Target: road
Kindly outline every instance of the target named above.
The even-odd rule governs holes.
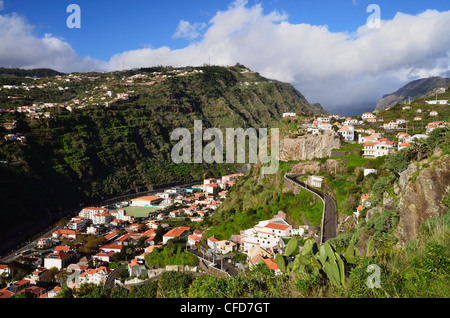
[[[285,177],[293,182],[298,185],[308,190],[321,198],[324,203],[324,211],[322,227],[322,233],[321,244],[329,239],[336,237],[337,233],[337,205],[334,199],[329,195],[316,189],[309,186],[297,178],[303,175],[297,174],[292,175],[286,175]]]

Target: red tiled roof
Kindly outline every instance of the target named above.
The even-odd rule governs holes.
[[[162,236],[167,237],[177,237],[179,236],[186,231],[188,231],[191,229],[188,227],[180,226],[182,227],[178,227],[171,230],[164,235]]]
[[[269,228],[279,230],[285,230],[289,228],[290,226],[291,225],[287,225],[275,223],[268,223],[265,227],[265,228]]]

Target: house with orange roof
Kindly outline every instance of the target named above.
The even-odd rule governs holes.
[[[20,292],[22,290],[26,288],[30,287],[30,280],[24,279],[22,280],[10,283],[8,287],[8,290],[14,294],[16,294]]]
[[[79,285],[81,285],[87,283],[91,283],[97,285],[104,284],[110,271],[107,267],[103,266],[100,267],[95,269],[89,268],[82,272],[78,278],[79,280]]]
[[[55,238],[69,238],[76,239],[79,234],[80,236],[80,231],[78,230],[65,229],[61,229],[52,233],[52,237]]]
[[[155,206],[159,204],[164,200],[162,197],[156,196],[143,196],[131,200],[130,202],[130,206],[137,206],[142,207],[151,206]]]
[[[343,127],[338,130],[338,134],[342,136],[346,141],[353,141],[354,139],[354,126],[350,125],[344,125]]]
[[[114,254],[116,254],[117,253],[110,251],[112,252],[103,252],[101,251],[92,256],[93,260],[100,262],[111,262],[111,259]]]
[[[168,240],[176,238],[183,238],[188,236],[189,234],[190,229],[189,227],[181,226],[173,229],[172,229],[165,234],[163,236],[163,244],[166,244]]]
[[[248,253],[251,247],[258,246],[265,248],[271,248],[277,250],[284,248],[285,244],[282,238],[291,236],[292,226],[287,223],[284,219],[280,218],[276,218],[269,220],[261,221],[256,225],[252,228],[242,231],[241,232],[241,249],[244,253]]]
[[[60,292],[62,288],[60,286],[56,286],[56,287],[49,291],[41,295],[39,298],[53,298]]]
[[[271,271],[274,271],[275,276],[276,275],[280,275],[282,273],[278,266],[273,258],[264,258],[263,257],[262,262],[264,262]]]
[[[44,258],[44,267],[48,268],[49,269],[53,267],[55,267],[60,270],[66,267],[75,260],[75,253],[72,251],[67,251],[61,250],[59,251],[54,251],[48,255]]]
[[[107,210],[106,208],[96,207],[88,207],[84,208],[80,211],[79,216],[83,217],[86,219],[92,220],[94,217],[94,215],[99,213],[106,212]]]
[[[408,147],[409,146],[411,145],[408,143],[400,143],[398,146],[398,150],[400,150]]]
[[[217,245],[216,245],[219,240],[214,237],[211,237],[207,238],[207,244],[209,248],[210,246],[210,248],[215,250],[217,247]]]
[[[122,247],[123,246],[116,243],[109,243],[111,244],[107,244],[100,247],[99,249],[104,252],[112,252],[110,251],[117,253],[121,251]]]
[[[363,194],[361,197],[361,205],[367,207],[369,207],[371,205],[369,201],[367,201],[371,196],[371,194]]]
[[[0,299],[5,298],[5,299],[8,298],[14,298],[14,294],[15,295],[13,292],[9,291],[7,287],[6,287],[2,289],[0,289]]]
[[[201,237],[194,234],[188,236],[188,243],[190,246],[194,246],[199,244],[200,243],[202,239]]]

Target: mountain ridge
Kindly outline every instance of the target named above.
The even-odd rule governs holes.
[[[392,93],[384,95],[377,103],[375,110],[380,111],[393,106],[398,103],[402,103],[411,100],[427,96],[431,93],[437,88],[443,87],[445,88],[450,85],[450,78],[446,78],[437,76],[433,76],[435,77],[424,78],[412,81],[403,86],[396,91]]]

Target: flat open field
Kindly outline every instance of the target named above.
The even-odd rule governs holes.
[[[132,216],[139,217],[146,217],[150,214],[148,213],[155,213],[160,210],[162,209],[162,207],[160,208],[140,207],[130,206],[124,208],[127,214],[134,215]]]

